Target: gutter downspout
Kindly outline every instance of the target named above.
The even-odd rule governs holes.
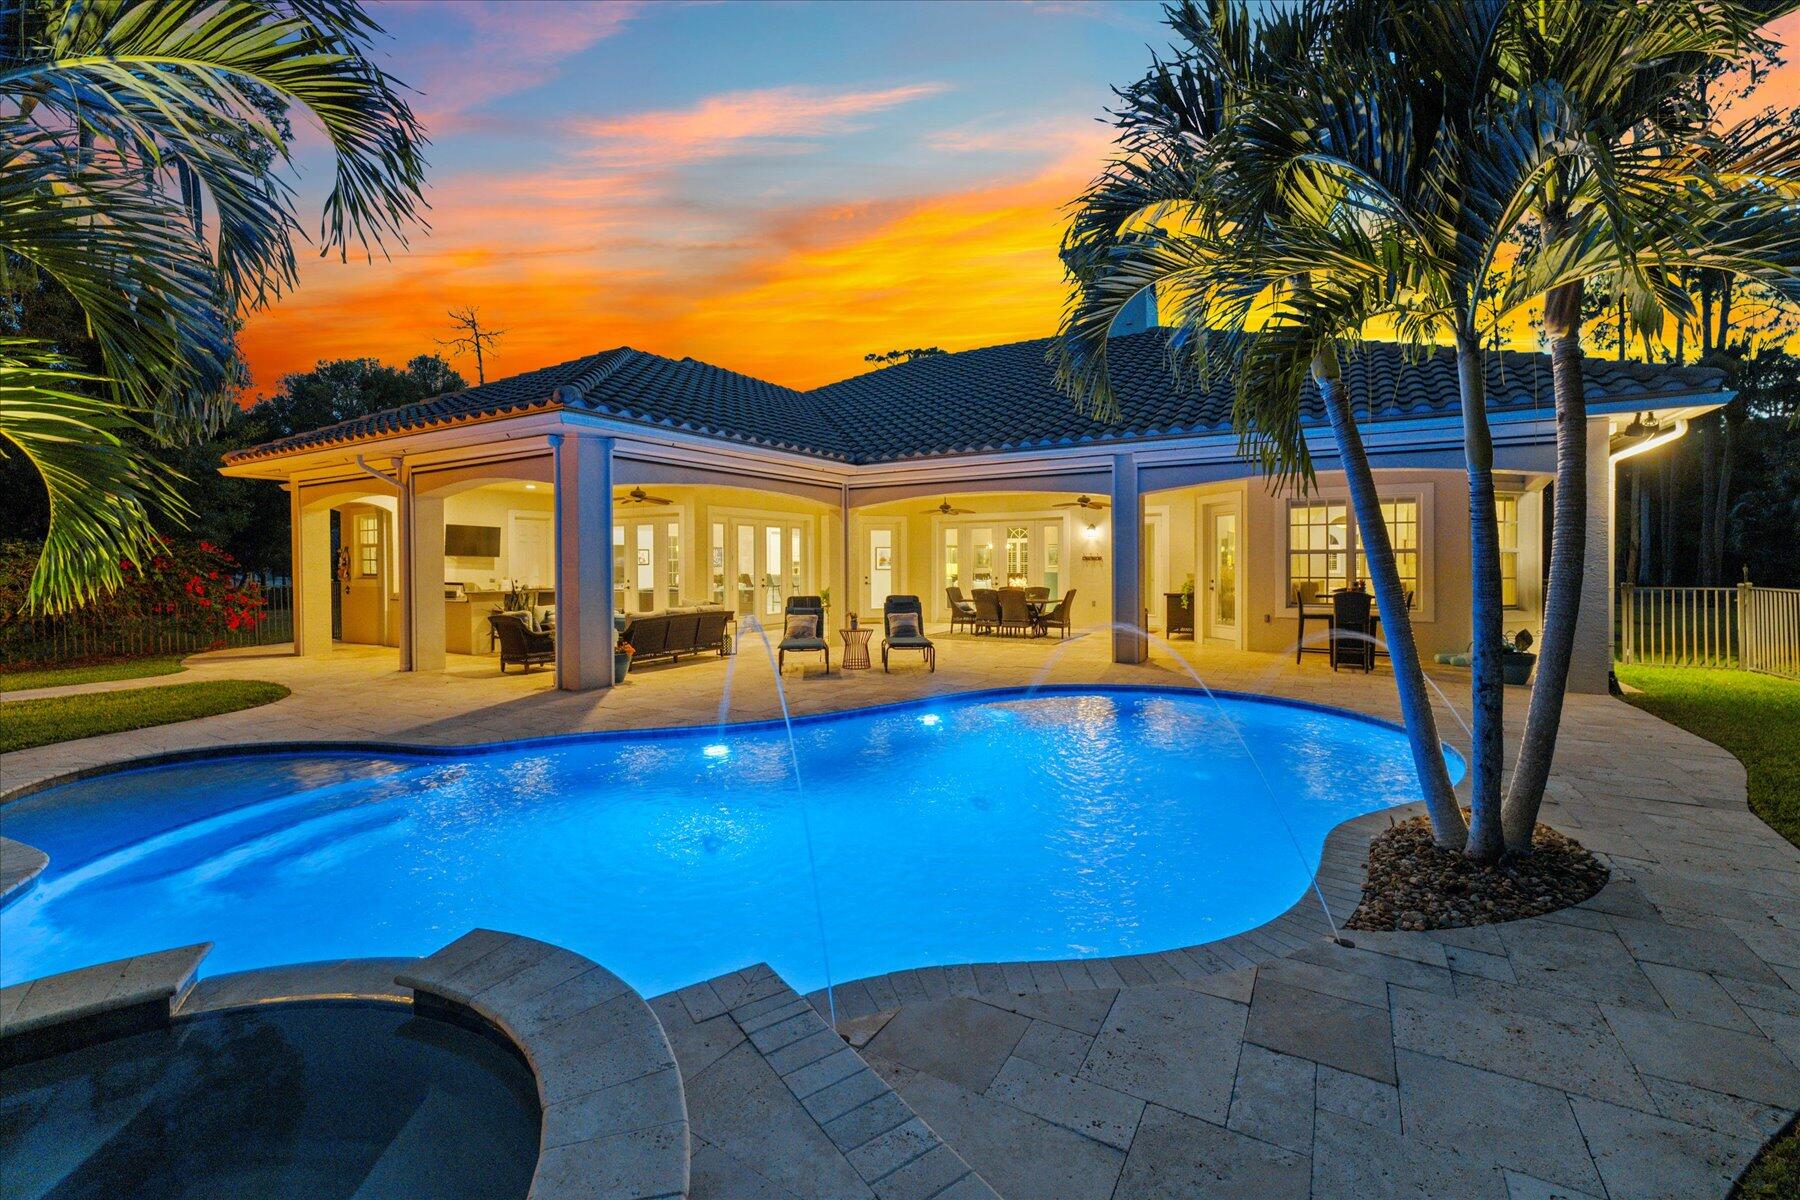
[[[852,544],[850,486],[847,480],[841,484],[841,508],[842,512],[841,547],[844,581],[843,608],[841,612],[841,627],[849,628],[856,587],[852,578],[851,553]]]

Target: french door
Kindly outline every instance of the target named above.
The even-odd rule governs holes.
[[[613,533],[615,610],[627,613],[642,613],[682,603],[681,522],[678,516],[665,514],[652,517],[634,518],[615,523]]]
[[[807,589],[810,578],[810,532],[805,522],[767,519],[733,519],[726,547],[732,559],[727,573],[734,578],[734,606],[740,616],[758,615],[764,624],[778,623],[788,596],[810,594]]]
[[[871,522],[864,527],[864,556],[861,564],[864,580],[862,611],[866,614],[882,613],[886,600],[899,588],[902,577],[900,561],[905,528],[901,522]]]
[[[1203,552],[1207,579],[1205,605],[1206,636],[1235,642],[1239,635],[1239,515],[1235,505],[1207,505],[1205,509]]]
[[[1060,596],[1068,578],[1063,559],[1064,521],[1060,518],[1004,518],[945,523],[940,530],[938,552],[939,577],[945,587],[960,587],[966,596],[978,589],[997,589],[1005,587],[1044,587],[1054,596]],[[941,590],[935,600],[945,602]]]

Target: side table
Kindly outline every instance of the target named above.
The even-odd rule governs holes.
[[[843,670],[862,670],[870,668],[869,643],[873,631],[872,627],[865,626],[853,629],[846,628],[840,631],[843,647],[842,661],[841,665]]]

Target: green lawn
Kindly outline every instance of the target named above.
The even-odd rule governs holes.
[[[1620,680],[1643,691],[1627,700],[1732,752],[1746,767],[1749,806],[1759,817],[1791,841],[1800,844],[1800,757],[1793,750],[1800,742],[1800,683],[1742,671],[1623,667],[1616,668]],[[1742,1200],[1787,1200],[1800,1195],[1800,1131],[1791,1128],[1768,1145],[1733,1193]]]
[[[176,684],[0,703],[0,752],[9,752],[110,733],[156,726],[245,709],[273,702],[290,694],[286,686],[258,681],[221,680]]]
[[[0,673],[0,693],[107,681],[154,677],[176,673],[184,669],[179,655],[120,660],[81,666]]]

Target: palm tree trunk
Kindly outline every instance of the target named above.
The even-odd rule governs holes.
[[[1468,491],[1471,594],[1471,698],[1473,737],[1471,772],[1471,822],[1466,854],[1477,861],[1491,861],[1499,856],[1504,846],[1501,785],[1504,766],[1502,609],[1496,501],[1493,479],[1492,437],[1485,410],[1485,382],[1478,337],[1470,321],[1458,320],[1457,357]]]
[[[1372,474],[1346,391],[1340,386],[1340,367],[1335,348],[1328,346],[1315,356],[1312,370],[1334,433],[1380,614],[1414,764],[1437,845],[1454,849],[1465,845],[1467,829],[1445,765],[1441,743],[1410,620],[1410,614]]]
[[[1557,461],[1554,488],[1553,532],[1539,656],[1522,742],[1502,812],[1505,848],[1513,853],[1529,851],[1555,751],[1573,647],[1585,571],[1587,520],[1587,426],[1580,340],[1580,319],[1583,285],[1579,282],[1551,290],[1545,300],[1545,328],[1549,336],[1556,421]]]

